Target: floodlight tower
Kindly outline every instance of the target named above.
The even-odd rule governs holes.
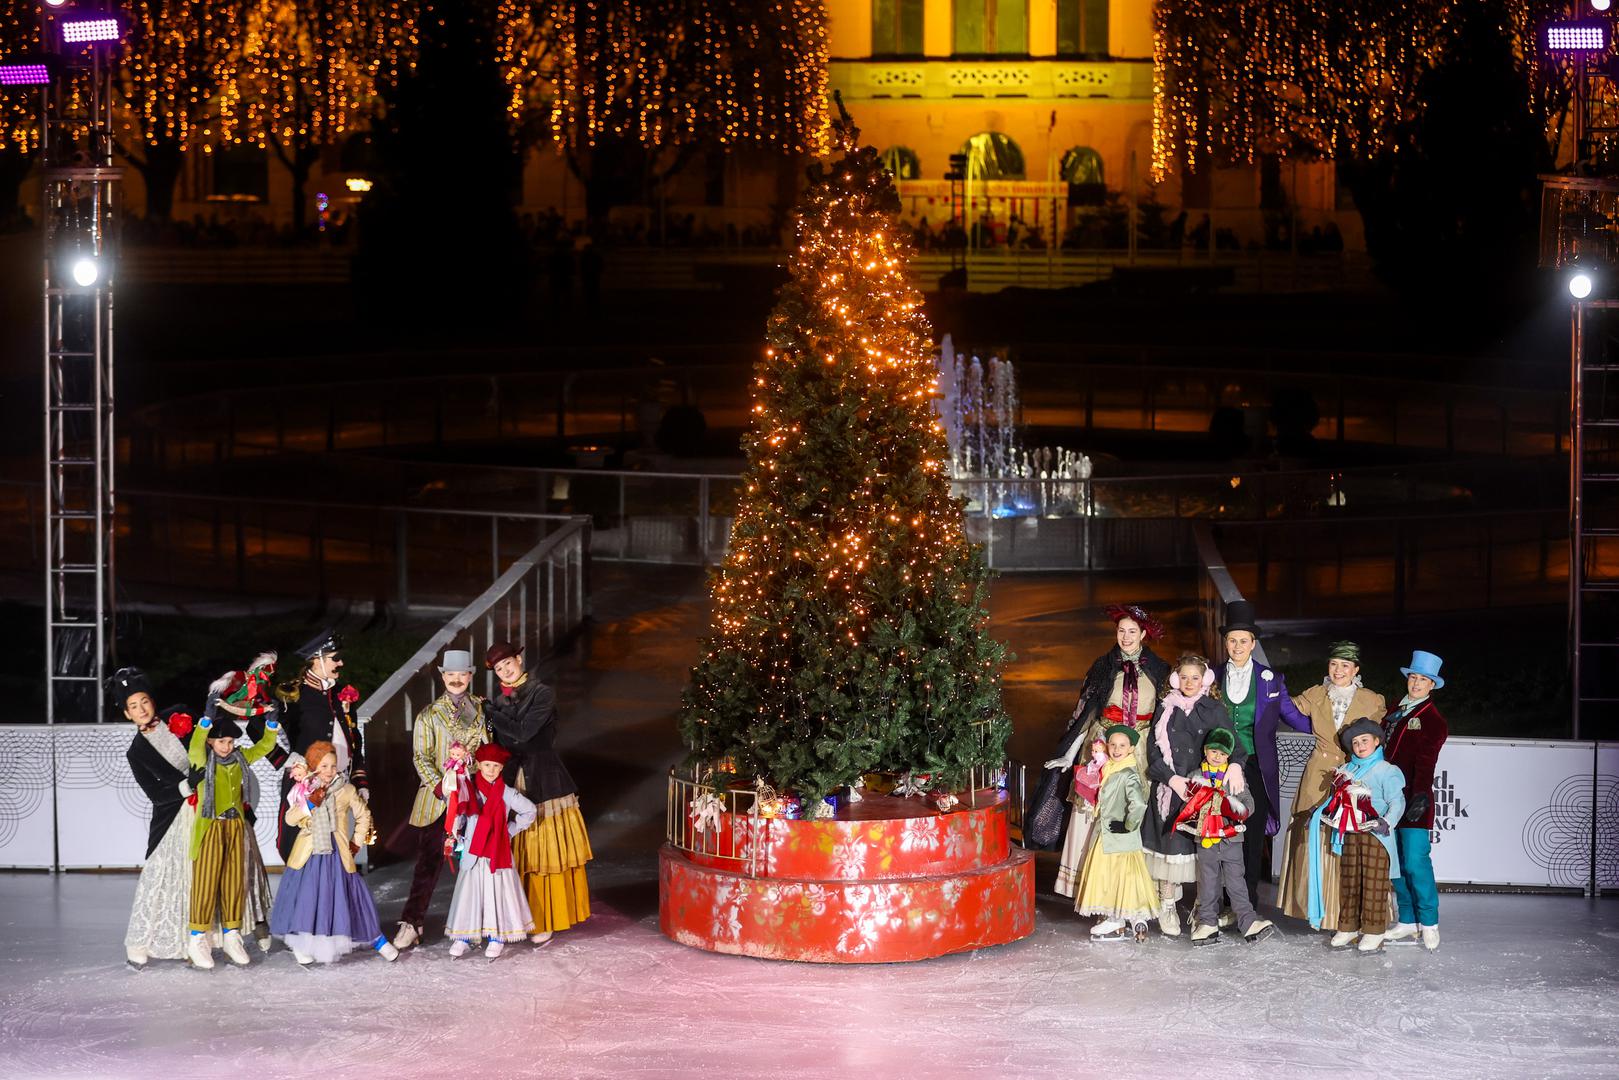
[[[1619,286],[1619,239],[1613,223],[1619,219],[1619,179],[1602,144],[1619,134],[1603,106],[1593,107],[1591,89],[1600,82],[1607,82],[1605,97],[1611,101],[1619,68],[1613,55],[1613,25],[1610,0],[1590,0],[1586,17],[1547,24],[1540,29],[1540,48],[1547,57],[1567,65],[1573,74],[1572,115],[1575,152],[1572,164],[1561,174],[1544,176],[1540,225],[1540,266],[1557,270],[1571,300],[1569,567],[1569,653],[1573,737],[1603,739],[1619,734]]]
[[[113,70],[123,31],[113,5],[94,0],[46,5],[41,38],[48,50],[42,121],[42,159],[45,544],[45,637],[47,720],[106,720],[105,675],[115,647],[114,528],[114,299],[119,201],[123,171],[113,166]]]

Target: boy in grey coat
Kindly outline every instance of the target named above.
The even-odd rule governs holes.
[[[1219,940],[1218,920],[1223,893],[1228,896],[1240,931],[1247,942],[1256,942],[1274,931],[1271,922],[1257,918],[1245,881],[1244,838],[1247,819],[1255,812],[1256,800],[1246,784],[1242,766],[1230,760],[1236,742],[1234,734],[1225,728],[1213,728],[1206,735],[1200,769],[1187,778],[1191,795],[1175,827],[1198,838],[1197,864],[1198,884],[1196,923],[1190,938],[1194,946],[1210,944]]]

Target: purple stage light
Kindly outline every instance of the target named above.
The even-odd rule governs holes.
[[[62,38],[65,43],[73,44],[112,41],[118,40],[121,35],[118,20],[111,18],[63,21],[62,26]]]
[[[1584,20],[1575,22],[1551,23],[1542,28],[1542,48],[1551,53],[1592,52],[1602,52],[1607,50],[1610,40],[1610,28],[1605,20]]]
[[[0,86],[21,86],[44,85],[50,83],[50,75],[47,66],[42,63],[18,63],[16,64],[0,64]]]

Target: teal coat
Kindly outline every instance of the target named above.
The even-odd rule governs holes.
[[[1118,854],[1142,850],[1140,827],[1147,808],[1145,784],[1138,769],[1127,759],[1129,764],[1115,772],[1104,781],[1098,794],[1098,806],[1095,827],[1100,837],[1101,848],[1104,854]],[[1116,834],[1109,827],[1109,823],[1123,818],[1128,831]]]

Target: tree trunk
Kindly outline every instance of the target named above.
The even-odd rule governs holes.
[[[9,148],[0,152],[0,226],[20,218],[20,188],[32,165],[34,155],[21,153],[14,149]]]
[[[165,141],[157,145],[144,146],[144,160],[129,156],[130,161],[141,175],[146,189],[146,214],[149,219],[168,220],[172,218],[175,188],[183,165],[183,154],[178,142]]]

